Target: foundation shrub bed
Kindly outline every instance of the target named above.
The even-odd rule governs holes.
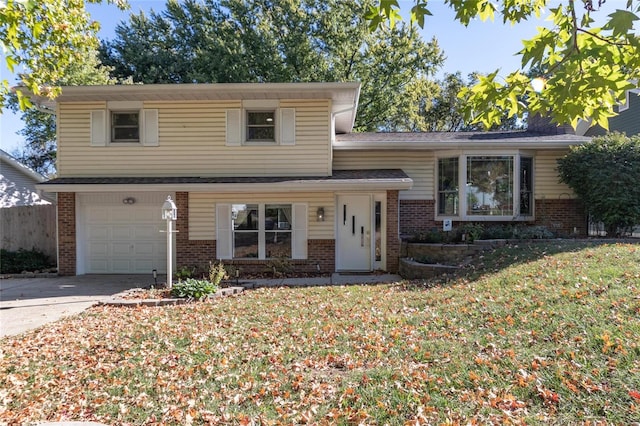
[[[55,263],[44,253],[36,249],[28,250],[20,249],[17,251],[10,251],[3,249],[0,252],[0,273],[5,274],[21,273],[25,271],[31,272],[47,270],[55,267]]]
[[[545,226],[531,226],[506,224],[488,225],[481,223],[465,223],[455,228],[451,231],[444,231],[434,228],[428,232],[416,233],[409,238],[409,242],[420,243],[442,243],[446,244],[463,243],[471,243],[477,240],[506,239],[520,240],[539,239],[550,239],[557,236]]]

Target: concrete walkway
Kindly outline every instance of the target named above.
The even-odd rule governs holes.
[[[153,277],[146,275],[81,275],[83,276],[46,278],[22,278],[0,279],[0,337],[15,335],[41,326],[67,316],[77,314],[100,302],[106,302],[116,294],[132,288],[154,285]],[[333,276],[304,278],[270,279],[240,280],[240,285],[246,288],[260,287],[346,285],[351,284],[369,284],[395,282],[401,279],[399,276],[390,274],[364,274],[360,275],[342,274],[333,274]],[[165,277],[158,277],[158,283],[165,283]]]

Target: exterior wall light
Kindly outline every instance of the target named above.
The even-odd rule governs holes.
[[[133,197],[127,197],[122,200],[123,204],[130,205],[134,204],[136,201],[137,200]]]
[[[317,210],[317,221],[319,222],[323,222],[325,219],[325,214],[324,209],[323,207],[319,207]]]
[[[177,208],[170,196],[168,196],[162,207],[162,219],[166,220],[167,224],[167,231],[166,229],[167,237],[167,286],[170,290],[172,287],[172,240],[172,236],[175,231],[173,229],[173,223],[177,218]]]

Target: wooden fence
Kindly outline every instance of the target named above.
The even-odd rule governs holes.
[[[55,263],[56,257],[56,205],[38,205],[36,206],[25,206],[0,209],[0,216],[1,232],[0,237],[1,248],[11,251],[16,251],[21,248],[27,250],[36,249],[41,251],[50,257]]]

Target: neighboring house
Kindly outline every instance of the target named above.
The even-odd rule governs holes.
[[[609,131],[615,131],[626,134],[627,136],[640,135],[640,89],[633,89],[626,92],[626,102],[617,108],[618,115],[609,119]],[[585,131],[585,136],[599,136],[604,135],[608,132],[603,128],[599,126],[594,126]]]
[[[64,87],[56,101],[47,105],[58,112],[58,177],[39,186],[58,194],[59,273],[64,274],[109,273],[148,273],[166,270],[166,236],[160,208],[168,195],[177,202],[178,214],[174,252],[177,266],[205,265],[220,258],[244,271],[264,271],[273,259],[286,258],[298,272],[370,271],[379,269],[395,272],[398,268],[401,235],[441,228],[444,219],[462,222],[541,224],[563,234],[586,234],[585,214],[569,187],[558,183],[555,160],[572,146],[590,139],[570,134],[546,135],[534,132],[413,134],[351,133],[357,110],[360,85],[356,83],[203,84]]]
[[[35,205],[42,205],[51,204],[54,200],[51,194],[44,193],[36,188],[36,184],[46,181],[45,177],[34,171],[21,163],[16,159],[4,151],[0,149],[0,208],[4,208]]]

